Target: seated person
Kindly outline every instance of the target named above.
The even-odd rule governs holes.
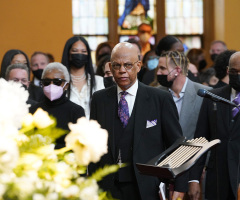
[[[30,108],[30,113],[34,113],[39,107],[46,111],[51,115],[56,118],[57,122],[57,127],[61,128],[69,131],[68,122],[76,123],[77,119],[85,116],[84,109],[80,106],[70,101],[66,96],[66,91],[69,85],[70,77],[67,68],[59,62],[54,62],[47,65],[45,69],[43,70],[41,82],[45,96],[44,100],[40,102],[34,106]],[[65,146],[65,142],[64,140],[66,135],[65,135],[57,139],[56,144],[56,149],[61,148]]]
[[[29,86],[29,67],[28,69],[27,65],[20,63],[16,63],[18,64],[13,64],[8,66],[6,69],[5,79],[8,81],[12,81],[21,83],[23,87],[27,90]],[[27,104],[30,104],[31,106],[36,104],[37,102],[33,100],[29,97],[27,101]]]

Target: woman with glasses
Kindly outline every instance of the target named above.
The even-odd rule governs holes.
[[[34,113],[39,107],[46,111],[51,115],[56,118],[57,122],[57,127],[61,128],[65,130],[69,131],[68,122],[76,123],[77,119],[81,117],[86,116],[82,107],[70,101],[66,96],[66,92],[69,85],[70,79],[68,71],[66,67],[60,63],[55,62],[47,65],[43,72],[41,82],[45,96],[44,100],[40,102],[34,106],[30,108],[30,113]],[[65,135],[57,139],[56,143],[57,143],[55,148],[61,148],[65,146],[64,139],[66,135]]]
[[[69,99],[73,102],[83,107],[85,111],[86,117],[89,118],[90,112],[90,101],[92,97],[92,94],[96,91],[104,88],[103,78],[94,74],[93,66],[92,64],[91,53],[90,48],[87,41],[83,37],[79,36],[74,36],[67,41],[65,45],[62,57],[62,64],[66,66],[70,74],[70,83],[67,94]]]

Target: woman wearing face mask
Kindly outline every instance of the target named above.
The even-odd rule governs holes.
[[[143,62],[143,66],[141,70],[138,74],[138,79],[145,84],[148,85],[152,82],[154,81],[155,71],[156,67],[157,69],[158,61],[158,56],[156,56],[155,51],[156,50],[149,50],[144,56],[142,62]]]
[[[87,41],[83,37],[79,36],[74,36],[67,41],[65,45],[62,57],[62,64],[66,66],[70,74],[70,83],[67,94],[71,101],[83,107],[85,111],[86,117],[89,118],[90,112],[90,101],[93,93],[96,91],[104,88],[103,78],[99,76],[95,76],[94,73],[91,56],[91,52]]]
[[[68,122],[76,123],[77,119],[81,117],[86,116],[82,107],[70,101],[66,96],[66,91],[69,85],[70,79],[68,71],[66,67],[60,63],[55,62],[47,65],[42,74],[41,85],[42,85],[45,97],[44,100],[35,105],[30,108],[30,113],[34,113],[39,107],[46,111],[51,115],[55,117],[57,121],[57,127],[61,128],[65,130],[69,131]],[[64,141],[65,135],[57,139],[56,143],[57,143],[55,148],[61,148],[65,146],[65,142]]]

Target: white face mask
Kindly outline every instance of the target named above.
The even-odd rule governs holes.
[[[52,84],[48,85],[49,86],[44,86],[43,89],[45,96],[52,101],[60,98],[63,94],[63,89],[67,83],[66,81],[63,87]]]
[[[139,38],[141,42],[146,43],[148,42],[151,36],[149,33],[144,33],[140,35]]]

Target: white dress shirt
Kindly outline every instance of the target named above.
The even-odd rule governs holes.
[[[86,84],[83,86],[80,92],[78,91],[77,87],[76,87],[72,84],[71,83],[70,100],[73,102],[83,107],[83,110],[84,108],[86,118],[89,119],[90,117],[90,79],[91,81],[90,76],[89,74],[88,78],[89,77]],[[94,93],[94,92],[105,88],[104,86],[103,79],[102,77],[95,75],[96,85],[92,92]]]
[[[135,101],[138,88],[138,80],[136,80],[136,81],[130,88],[125,91],[129,93],[125,96],[125,98],[128,104],[129,112],[129,116],[130,118],[134,105]],[[120,92],[124,91],[118,86],[117,86],[118,102],[119,103],[121,95]]]
[[[179,95],[180,96],[179,98],[175,96],[173,91],[169,88],[169,90],[173,97],[173,99],[176,105],[178,111],[179,117],[180,115],[181,110],[184,94],[186,89],[187,81],[188,83],[188,79],[186,76],[186,79],[182,89]]]

